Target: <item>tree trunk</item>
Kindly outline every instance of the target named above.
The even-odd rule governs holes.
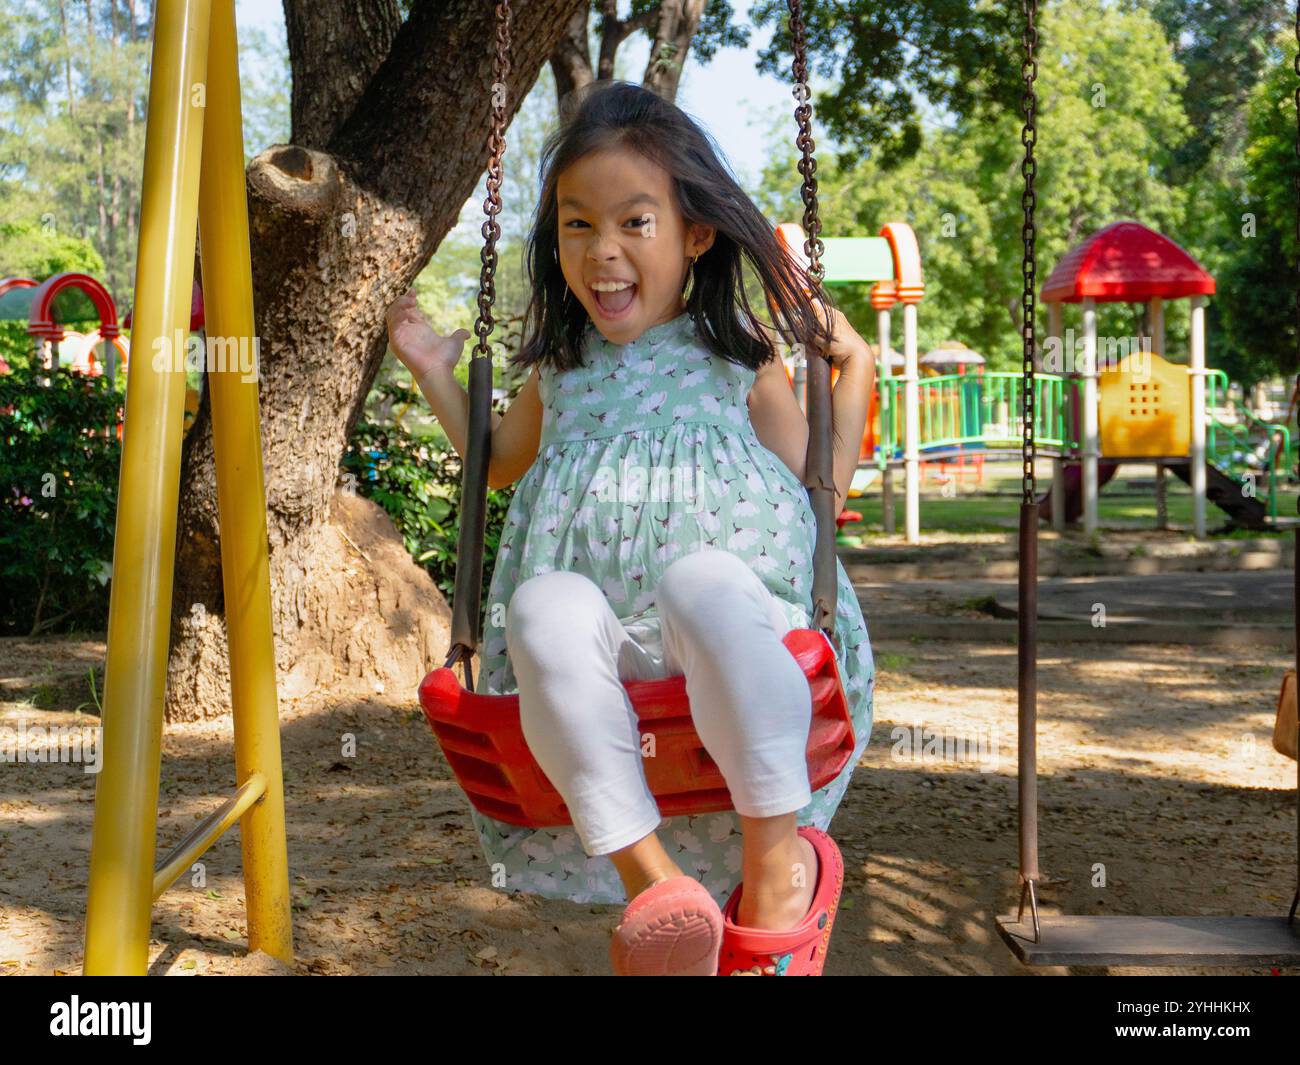
[[[588,10],[585,4],[575,10],[550,59],[556,86],[558,113],[563,116],[565,101],[569,94],[597,80],[614,79],[616,54],[623,42],[638,31],[644,31],[651,39],[651,50],[642,84],[669,101],[675,100],[687,52],[701,20],[706,0],[662,0],[658,8],[650,8],[625,20],[619,19],[616,0],[602,0],[598,61],[593,70],[588,40]]]
[[[644,78],[644,85],[665,99],[671,101],[675,100],[682,73],[691,42],[697,30],[704,10],[705,0],[671,0],[661,6]]]
[[[440,664],[448,645],[449,610],[429,575],[413,562],[382,508],[341,488],[338,464],[387,349],[384,311],[426,265],[485,171],[493,75],[494,5],[476,0],[418,0],[405,24],[398,24],[395,2],[284,0],[294,73],[293,131],[309,144],[271,146],[250,162],[248,183],[274,632],[281,696],[294,698],[322,686],[343,694],[389,690],[414,695],[425,670]],[[217,716],[229,709],[229,680],[209,396],[207,388],[183,451],[166,717],[172,721]],[[509,119],[531,87],[582,0],[513,0]]]
[[[563,102],[574,90],[584,87],[594,79],[588,40],[588,12],[585,4],[574,11],[562,36],[550,58],[551,67],[555,82],[557,101],[557,114],[563,114]]]

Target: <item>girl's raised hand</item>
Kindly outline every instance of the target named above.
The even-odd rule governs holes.
[[[389,343],[396,355],[412,374],[417,383],[431,370],[441,367],[451,372],[459,361],[470,332],[462,328],[445,337],[437,333],[419,308],[413,288],[391,304],[386,313]]]
[[[831,308],[832,314],[830,325],[833,338],[828,354],[829,359],[833,368],[841,371],[847,363],[870,359],[870,350],[864,340],[853,328],[843,313],[835,308]]]

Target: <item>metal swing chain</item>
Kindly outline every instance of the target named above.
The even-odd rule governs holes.
[[[824,278],[824,266],[820,261],[825,249],[819,235],[821,227],[818,210],[815,147],[811,132],[811,108],[806,51],[805,29],[801,11],[801,0],[788,0],[789,6],[793,56],[792,74],[796,84],[794,94],[799,101],[795,114],[798,127],[796,145],[802,152],[797,168],[804,179],[800,191],[805,207],[803,223],[806,235],[804,250],[809,260],[808,272],[820,286]]]
[[[499,0],[495,9],[496,29],[494,76],[492,90],[492,125],[489,137],[490,156],[486,178],[487,197],[483,206],[487,216],[480,230],[486,241],[481,253],[482,265],[478,300],[479,316],[475,324],[475,332],[479,339],[471,357],[491,357],[487,341],[494,328],[492,308],[495,297],[494,275],[497,264],[496,242],[502,232],[496,218],[501,211],[502,159],[505,148],[504,136],[508,99],[507,92],[509,81],[510,14],[508,0]]]
[[[492,310],[495,294],[494,275],[498,260],[495,244],[501,233],[496,217],[501,212],[502,158],[504,151],[509,79],[510,13],[509,0],[498,0],[495,9],[496,38],[491,101],[492,112],[484,209],[487,216],[481,230],[484,239],[477,319],[473,330],[479,339],[471,354],[469,370],[470,412],[463,466],[455,586],[452,600],[451,647],[444,669],[461,662],[464,688],[474,690],[472,659],[478,644],[478,623],[482,600],[482,581],[486,516],[487,468],[490,461],[492,364],[488,338],[495,328]]]
[[[1297,273],[1295,296],[1297,343],[1297,372],[1294,395],[1300,395],[1300,0],[1297,0],[1294,31],[1297,44],[1297,52],[1294,62],[1294,69],[1297,79],[1294,95],[1297,122],[1295,148],[1296,166],[1294,173],[1294,187],[1296,203]],[[1296,888],[1288,915],[1288,923],[1294,922],[1300,902],[1300,756],[1297,760],[1296,863]],[[1300,684],[1300,571],[1293,562],[1293,608],[1296,630],[1296,678]],[[1296,560],[1300,563],[1300,525],[1293,531]],[[1296,405],[1297,423],[1300,427],[1300,402]],[[1300,498],[1296,507],[1300,513]],[[1295,472],[1300,476],[1300,465]]]
[[[1034,217],[1036,198],[1034,193],[1036,128],[1036,0],[1021,0],[1024,19],[1022,66],[1024,85],[1022,108],[1025,118],[1021,139],[1025,152],[1021,170],[1025,181],[1022,203],[1023,214],[1022,303],[1023,374],[1022,383],[1022,497],[1019,526],[1018,577],[1017,787],[1019,867],[1021,886],[1018,923],[1024,920],[1027,901],[1033,926],[1033,943],[1041,942],[1041,925],[1035,886],[1039,877],[1037,843],[1038,809],[1036,743],[1037,711],[1037,539],[1038,509],[1035,500],[1034,392],[1036,236]]]
[[[835,508],[829,351],[819,350],[820,362],[808,362],[807,415],[810,429],[807,478],[808,490],[816,525],[813,564],[811,628],[821,631],[829,639],[833,639],[837,608],[837,570],[835,556]],[[796,145],[802,153],[797,167],[803,178],[800,193],[805,206],[803,224],[806,236],[804,247],[809,263],[807,274],[811,287],[821,297],[825,270],[821,260],[825,248],[819,236],[821,226],[818,209],[815,146],[811,130],[811,108],[805,30],[800,0],[788,0],[793,59],[792,74],[797,104],[795,114],[798,129]]]
[[[1034,393],[1036,236],[1034,213],[1036,202],[1034,183],[1036,172],[1034,149],[1037,137],[1035,80],[1037,73],[1036,53],[1037,33],[1034,21],[1036,13],[1036,0],[1023,0],[1024,17],[1022,76],[1025,83],[1022,108],[1025,118],[1021,141],[1025,148],[1022,171],[1026,184],[1022,196],[1023,221],[1022,236],[1024,246],[1022,264],[1023,283],[1022,306],[1023,373],[1022,385],[1024,392],[1022,440],[1022,503],[1033,503],[1035,495],[1035,397]]]

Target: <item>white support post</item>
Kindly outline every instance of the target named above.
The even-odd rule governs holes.
[[[905,416],[906,540],[911,544],[919,543],[919,437],[920,433],[919,414],[919,380],[917,342],[917,306],[913,303],[904,303]]]
[[[1206,448],[1205,375],[1205,330],[1204,297],[1197,295],[1190,298],[1191,315],[1189,372],[1191,391],[1191,444],[1190,459],[1193,502],[1194,536],[1199,540],[1206,537],[1206,478],[1205,455]]]
[[[1163,356],[1165,352],[1165,339],[1163,301],[1161,297],[1152,297],[1149,303],[1149,314],[1152,339],[1152,351],[1156,354]]]
[[[896,529],[895,501],[893,488],[892,455],[884,451],[883,446],[895,421],[891,392],[886,383],[892,376],[891,317],[889,309],[880,309],[878,313],[878,343],[880,354],[880,364],[877,376],[881,433],[877,445],[881,447],[885,462],[881,470],[882,482],[882,521],[885,534],[892,535]]]
[[[1052,460],[1051,523],[1053,530],[1060,532],[1065,530],[1065,447],[1063,446]],[[1048,304],[1048,337],[1044,347],[1054,346],[1056,350],[1062,350],[1062,331],[1063,303],[1055,301]],[[1068,397],[1068,393],[1063,391],[1062,396],[1063,403]],[[1051,345],[1054,338],[1056,345]],[[1068,369],[1068,364],[1061,369]]]
[[[1083,302],[1084,328],[1084,352],[1082,370],[1084,381],[1083,414],[1083,510],[1085,535],[1090,536],[1096,532],[1098,525],[1098,467],[1099,445],[1098,420],[1097,328],[1095,300],[1086,297]]]

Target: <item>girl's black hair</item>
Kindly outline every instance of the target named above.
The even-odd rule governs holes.
[[[705,132],[681,109],[644,87],[628,82],[604,80],[571,93],[559,128],[546,139],[541,158],[541,194],[525,249],[531,290],[520,351],[510,362],[519,369],[543,362],[559,372],[583,365],[580,347],[590,316],[575,295],[566,296],[566,282],[559,263],[557,185],[560,174],[591,152],[620,147],[636,151],[668,172],[676,202],[688,229],[693,222],[716,227],[715,241],[693,266],[694,284],[686,303],[702,343],[716,356],[756,370],[776,353],[745,295],[742,257],[750,261],[774,310],[773,320],[791,343],[803,343],[809,352],[822,351],[831,339],[828,324],[833,303],[823,288],[815,299],[804,292],[805,276],[779,245],[773,228],[721,163]]]

